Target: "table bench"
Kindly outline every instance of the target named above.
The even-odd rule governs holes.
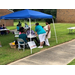
[[[75,27],[70,27],[66,29],[69,29],[69,33],[72,33],[73,31],[74,28],[75,30]]]
[[[10,29],[0,29],[0,35],[2,31],[6,31]]]

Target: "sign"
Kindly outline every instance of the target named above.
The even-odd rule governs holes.
[[[28,41],[28,44],[31,50],[32,49],[33,49],[37,47],[34,41],[30,41],[29,43]]]

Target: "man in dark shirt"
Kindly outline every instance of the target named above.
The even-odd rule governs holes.
[[[2,31],[0,31],[0,34],[3,35],[5,33]],[[2,25],[0,25],[0,29],[3,29]]]

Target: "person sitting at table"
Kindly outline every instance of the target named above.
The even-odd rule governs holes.
[[[32,41],[35,40],[36,40],[36,41],[39,45],[40,41],[35,37],[31,38]],[[27,37],[29,34],[30,36],[30,27],[29,27],[26,32]],[[31,31],[31,36],[34,35],[35,35],[35,33],[32,29]],[[30,38],[27,39],[30,41]]]
[[[17,28],[17,30],[18,32],[20,28],[18,24],[16,28]]]
[[[21,33],[21,31],[23,27],[22,26],[19,30],[19,36]],[[26,33],[25,29],[23,33],[25,33],[26,35]]]
[[[3,31],[5,33],[3,34],[8,34],[9,32],[9,30]],[[2,25],[3,29],[7,29],[3,23],[3,27]]]
[[[19,38],[23,39],[26,44],[27,44],[27,39],[28,41],[27,36],[24,32],[24,28],[22,26],[19,31],[22,33],[19,35]],[[19,48],[20,49],[21,49],[20,45]],[[20,41],[20,43],[21,43],[21,42]]]
[[[25,23],[25,28],[26,28],[30,27],[26,24],[28,23]]]
[[[22,26],[20,29],[21,35],[20,33],[19,38],[23,39],[25,42],[26,43],[27,43],[27,39],[28,41],[27,36],[24,32],[24,28]]]
[[[3,29],[2,25],[0,25],[0,29]],[[5,32],[1,31],[1,35],[5,34],[3,33]]]
[[[3,23],[3,29],[6,29],[5,25]]]
[[[0,29],[3,29],[2,25],[0,25]]]

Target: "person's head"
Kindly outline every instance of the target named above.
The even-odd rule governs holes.
[[[5,26],[4,23],[3,26]]]
[[[50,24],[50,22],[46,21],[46,25]]]
[[[18,30],[22,33],[24,32],[24,28],[22,27]]]
[[[36,26],[40,24],[38,23],[35,24]]]
[[[20,24],[20,21],[19,22]]]
[[[0,25],[1,28],[3,26],[1,25]]]
[[[19,26],[18,24],[17,26]]]

